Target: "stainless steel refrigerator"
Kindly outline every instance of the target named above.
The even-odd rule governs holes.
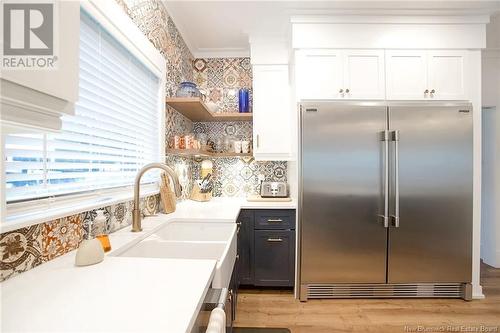
[[[470,299],[472,270],[472,223],[473,159],[472,108],[471,103],[419,102],[359,102],[308,101],[300,104],[300,193],[299,197],[300,247],[299,275],[301,300],[312,298],[391,297],[453,297]]]

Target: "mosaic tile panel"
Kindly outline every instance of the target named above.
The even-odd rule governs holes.
[[[110,220],[106,227],[106,231],[108,234],[114,232],[132,224],[132,220],[133,200],[132,201],[120,203],[110,206],[111,216]]]
[[[82,221],[83,233],[83,238],[88,239],[89,237],[89,224],[92,224],[91,231],[90,237],[93,238],[101,234],[105,234],[107,231],[107,226],[110,223],[112,216],[111,206],[101,208],[95,209],[81,213],[80,216]],[[99,222],[95,221],[97,214],[97,210],[102,210],[106,219],[104,222]]]
[[[166,68],[166,82],[165,91],[167,97],[175,96],[176,89],[182,81],[194,81],[192,63],[193,65],[193,57],[162,2],[158,0],[116,0],[117,2],[132,19],[144,34],[165,58]],[[192,131],[192,125],[191,121],[170,107],[166,108],[166,130],[165,137],[168,138],[174,135],[179,134],[187,133]]]
[[[238,90],[241,88],[246,88],[250,90],[250,105],[251,107],[252,85],[252,73],[251,69],[250,58],[209,58],[203,59],[199,58],[193,60],[193,79],[200,89],[206,92],[208,102],[212,102],[216,104],[218,108],[218,112],[238,112]]]
[[[193,133],[206,133],[208,138],[209,139],[215,141],[220,138],[224,138],[225,136],[229,136],[237,139],[252,140],[252,133],[253,131],[252,122],[248,121],[239,121],[235,122],[199,122],[193,123]]]
[[[194,165],[192,159],[181,156],[173,155],[166,155],[166,164],[170,166],[176,173],[178,175],[180,184],[182,188],[182,195],[180,199],[188,199],[192,189],[193,183],[193,177],[192,179]]]
[[[44,261],[48,261],[78,248],[78,246],[83,238],[83,232],[81,214],[77,214],[59,219],[43,224],[42,229],[42,253]]]
[[[248,161],[238,158],[218,158],[212,159],[214,170],[214,177],[215,181],[214,186],[213,195],[217,197],[243,197],[249,194],[259,194],[260,184],[258,178],[260,174],[264,175],[266,181],[287,181],[287,177],[286,173],[287,165],[287,161]],[[199,178],[201,171],[201,163],[195,163],[193,170],[193,179]]]
[[[166,61],[167,74],[166,93],[167,96],[174,96],[177,88],[181,81],[193,81],[193,72],[192,65],[193,57],[161,0],[116,0],[144,34],[160,52],[164,57]]]
[[[39,265],[43,262],[42,253],[42,225],[35,225],[32,226],[1,234],[0,237],[0,282],[31,269]]]

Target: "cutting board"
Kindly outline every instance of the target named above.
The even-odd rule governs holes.
[[[247,197],[247,201],[252,202],[291,202],[292,200],[293,199],[289,197],[285,198],[263,198],[259,195],[250,195],[248,196]]]

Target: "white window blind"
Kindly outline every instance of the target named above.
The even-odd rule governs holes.
[[[5,145],[6,201],[22,200],[113,187],[123,186],[132,184],[137,172],[144,164],[160,161],[160,106],[159,102],[160,80],[141,63],[94,20],[82,11],[80,33],[80,63],[79,100],[76,105],[75,116],[63,116],[62,132],[54,134],[23,134],[6,136]],[[158,173],[148,173],[144,178],[144,182],[153,182]]]

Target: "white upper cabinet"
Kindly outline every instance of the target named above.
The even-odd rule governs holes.
[[[310,50],[312,51],[300,52],[297,55],[297,90],[299,99],[334,99],[341,98],[343,82],[342,57],[341,52],[336,50]]]
[[[343,52],[344,73],[343,78],[343,87],[346,98],[355,99],[385,99],[385,81],[384,54],[384,50],[347,50]]]
[[[254,156],[256,160],[288,160],[292,158],[291,127],[290,94],[290,90],[288,70],[288,64],[282,65],[253,65],[253,144]]]
[[[297,99],[385,99],[384,50],[305,50],[297,52],[296,68],[297,78]]]
[[[426,51],[404,50],[406,51],[386,51],[387,83],[387,99],[398,100],[462,100],[467,99],[465,91],[465,73],[466,51],[450,51],[446,50]]]
[[[462,51],[428,51],[428,87],[430,91],[434,91],[432,98],[443,100],[466,100],[465,81],[465,70],[466,54]]]
[[[387,85],[387,99],[423,99],[425,90],[427,89],[427,55],[426,51],[386,51]]]
[[[16,125],[32,127],[39,129],[58,130],[61,125],[60,117],[64,114],[74,114],[74,104],[78,99],[79,47],[79,41],[80,3],[72,1],[56,1],[57,11],[55,10],[54,20],[57,20],[56,30],[52,37],[54,41],[54,56],[45,57],[48,64],[52,62],[55,66],[38,69],[28,68],[2,69],[0,102],[2,109],[1,119],[3,125]]]

